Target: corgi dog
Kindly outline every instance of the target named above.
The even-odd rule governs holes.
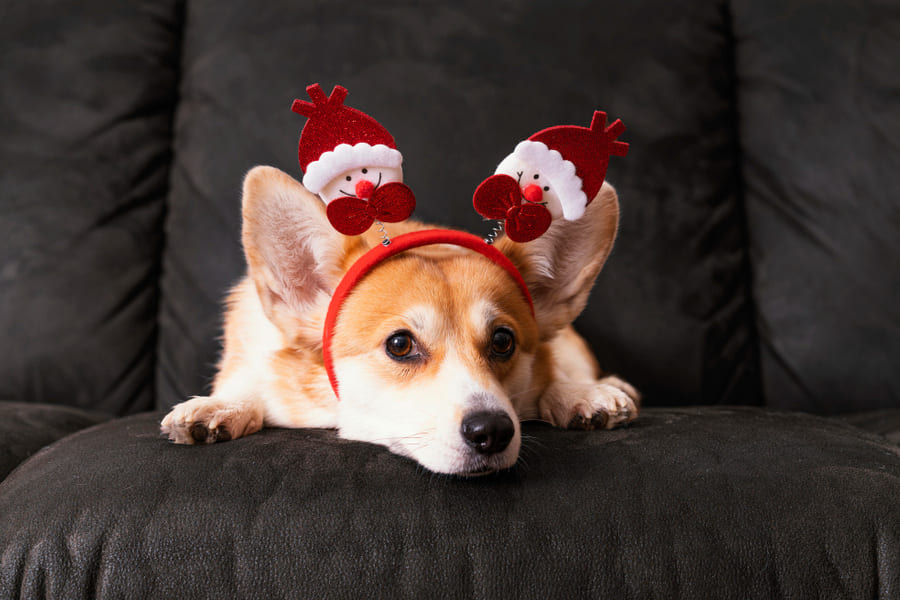
[[[243,242],[249,273],[228,295],[222,359],[209,397],[195,397],[175,406],[161,422],[161,431],[175,442],[189,444],[219,442],[253,434],[265,426],[296,428],[336,428],[341,437],[383,445],[436,473],[473,476],[510,468],[517,462],[521,445],[521,421],[539,419],[561,428],[609,429],[637,417],[641,397],[631,385],[616,376],[602,374],[585,341],[570,326],[586,304],[589,292],[612,247],[616,235],[619,211],[616,191],[606,182],[578,221],[555,220],[543,237],[524,245],[501,236],[493,245],[517,267],[532,296],[533,308],[508,273],[480,253],[447,244],[406,250],[372,269],[346,297],[334,327],[330,351],[341,395],[333,391],[323,360],[323,327],[332,294],[354,261],[382,241],[376,231],[349,237],[337,233],[328,222],[323,202],[292,177],[272,167],[256,167],[247,174],[242,190]],[[409,221],[390,226],[392,235],[423,229],[425,225]]]

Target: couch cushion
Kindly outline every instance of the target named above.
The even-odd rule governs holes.
[[[158,406],[165,407],[205,390],[215,369],[223,295],[245,268],[239,243],[241,178],[253,164],[272,164],[300,178],[296,143],[305,120],[290,110],[292,99],[305,96],[305,85],[317,81],[328,91],[337,83],[350,89],[347,104],[371,114],[393,134],[405,159],[405,175],[419,202],[414,217],[487,233],[489,228],[472,209],[473,190],[522,139],[547,126],[570,123],[587,125],[595,108],[625,122],[630,156],[611,160],[608,176],[621,193],[622,215],[620,238],[579,326],[597,350],[603,366],[630,379],[644,391],[648,403],[759,402],[743,230],[743,210],[738,201],[737,144],[728,14],[721,2],[660,0],[583,2],[579,1],[506,3],[501,10],[477,0],[451,3],[365,3],[337,0],[322,5],[282,0],[264,4],[196,0],[189,2],[163,283]]]
[[[108,416],[92,412],[88,412],[71,407],[5,402],[0,402],[0,481],[19,464],[42,448],[61,438],[82,429],[108,420]]]
[[[152,407],[152,381],[162,220],[170,154],[170,126],[177,87],[178,37],[175,2],[107,2],[103,0],[60,0],[52,2],[6,3],[0,12],[0,200],[0,333],[0,400],[33,402],[61,402],[119,414]]]
[[[900,88],[900,9],[896,2],[878,1],[861,5],[835,0],[812,2],[775,0],[747,0],[733,3],[736,33],[745,182],[765,394],[772,406],[825,413],[900,407],[900,300],[900,212],[898,208],[900,113],[896,107]]]
[[[436,476],[378,446],[341,440],[331,431],[268,429],[246,438],[210,446],[175,446],[158,435],[158,414],[129,417],[74,434],[31,459],[0,484],[0,597],[97,597],[243,597],[576,598],[769,598],[894,597],[900,590],[900,449],[841,422],[801,414],[711,408],[651,410],[627,429],[576,433],[526,423],[524,457],[516,469],[496,476],[467,480]]]

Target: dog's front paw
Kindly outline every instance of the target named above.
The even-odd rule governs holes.
[[[194,397],[188,401],[178,404],[164,418],[161,423],[160,431],[176,443],[189,444],[202,444],[226,441],[251,434],[261,429],[263,422],[263,412],[245,403],[234,402],[213,397]]]
[[[608,376],[592,383],[557,383],[550,387],[541,400],[541,417],[554,425],[571,429],[610,429],[633,420],[639,415],[640,395],[633,386],[616,376]]]
[[[571,429],[611,429],[621,424],[632,421],[638,416],[640,396],[633,386],[616,376],[609,376],[601,379],[595,383],[589,393],[588,402],[579,406],[566,426]]]

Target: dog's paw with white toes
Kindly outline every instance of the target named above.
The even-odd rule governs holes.
[[[263,413],[258,409],[245,403],[229,401],[214,397],[194,397],[187,401],[176,405],[161,423],[161,432],[177,443],[188,444],[202,444],[226,441],[254,433],[263,427]]]
[[[595,383],[590,394],[590,414],[581,407],[581,411],[576,413],[566,426],[572,429],[611,429],[621,424],[629,422],[637,417],[638,411],[639,394],[631,385],[617,377],[611,376],[602,379]]]
[[[559,427],[588,430],[597,429],[610,429],[635,419],[639,414],[640,394],[629,384],[616,376],[609,376],[590,383],[559,383],[552,385],[541,400],[541,418]]]

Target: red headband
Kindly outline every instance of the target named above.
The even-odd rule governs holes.
[[[392,239],[389,245],[378,245],[370,250],[354,263],[337,286],[329,305],[323,329],[323,355],[324,365],[334,394],[339,398],[338,383],[334,368],[331,347],[333,332],[341,306],[354,287],[375,267],[382,262],[406,250],[429,245],[446,244],[460,246],[480,253],[505,270],[517,284],[528,303],[533,316],[534,312],[533,302],[525,282],[518,270],[508,258],[494,247],[475,235],[459,231],[438,229],[432,229],[407,233]]]

